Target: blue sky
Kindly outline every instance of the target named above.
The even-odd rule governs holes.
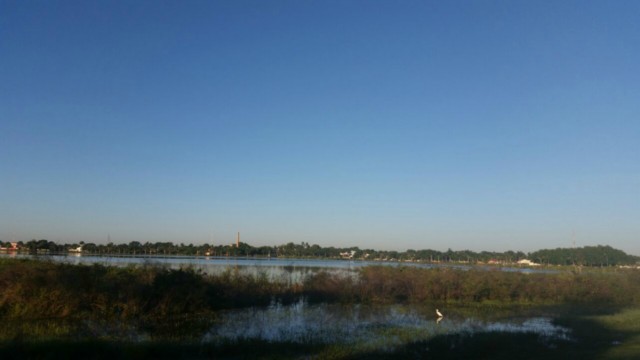
[[[105,242],[155,241],[232,243],[237,230],[251,245],[276,245],[288,242],[381,249],[530,250],[561,247],[606,244],[640,256],[640,15],[638,1],[0,1],[0,239]]]

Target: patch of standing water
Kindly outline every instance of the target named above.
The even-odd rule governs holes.
[[[355,344],[366,347],[374,346],[387,348],[411,342],[426,340],[435,336],[456,333],[472,334],[484,332],[535,333],[546,343],[556,340],[570,340],[569,330],[553,324],[550,318],[538,317],[496,322],[467,318],[463,319],[451,318],[436,319],[435,315],[425,309],[400,305],[378,306],[322,304],[310,305],[301,301],[292,305],[284,306],[276,302],[267,308],[257,308],[238,310],[232,310],[221,313],[215,324],[202,340],[206,342],[220,342],[253,339],[273,342]]]

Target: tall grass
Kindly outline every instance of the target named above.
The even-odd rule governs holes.
[[[218,275],[207,275],[191,268],[173,269],[151,266],[121,268],[98,265],[74,265],[37,261],[12,260],[0,262],[0,318],[13,318],[34,319],[76,316],[102,318],[120,318],[161,317],[209,312],[225,308],[266,305],[275,299],[285,302],[293,297],[296,287],[269,281],[265,275],[251,276],[230,270]]]
[[[498,302],[528,304],[555,304],[628,305],[640,303],[640,272],[633,270],[622,270],[614,272],[561,272],[553,274],[505,272],[497,270],[489,271],[469,271],[446,268],[428,269],[405,267],[372,266],[361,269],[358,279],[334,277],[321,273],[309,278],[304,284],[305,293],[312,295],[312,299],[328,299],[346,302],[379,303],[461,302],[466,303]]]
[[[302,297],[314,302],[378,303],[411,303],[434,302],[542,304],[588,304],[621,306],[640,303],[640,273],[636,271],[530,274],[495,271],[467,271],[451,269],[428,269],[378,266],[362,268],[357,277],[343,276],[321,272],[311,275],[301,284],[270,280],[266,274],[248,275],[231,269],[218,275],[207,275],[191,268],[171,269],[154,266],[111,267],[100,265],[76,265],[30,260],[2,260],[0,264],[0,319],[34,319],[77,316],[102,319],[119,318],[158,318],[215,312],[219,309],[267,305],[273,301],[288,303]]]

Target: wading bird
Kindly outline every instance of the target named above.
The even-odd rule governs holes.
[[[439,318],[443,317],[443,314],[437,309],[436,308],[436,313]]]

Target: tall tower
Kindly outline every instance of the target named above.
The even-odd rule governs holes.
[[[237,234],[236,247],[239,248],[240,242],[240,233],[238,232]]]

